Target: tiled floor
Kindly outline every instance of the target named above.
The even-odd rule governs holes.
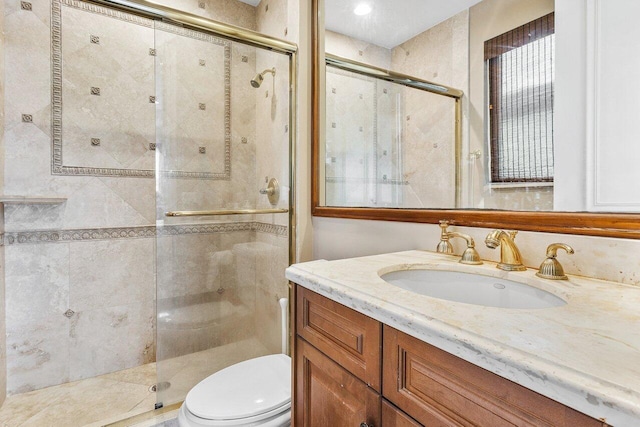
[[[71,383],[64,384],[8,397],[0,409],[0,427],[98,427],[115,423],[119,427],[127,426],[146,427],[156,426],[173,427],[173,419],[177,414],[173,411],[136,416],[153,410],[157,398],[156,393],[149,391],[149,387],[156,383],[156,364],[152,363],[134,368]],[[183,399],[189,389],[206,376],[238,361],[267,354],[265,347],[255,338],[160,362],[160,375],[167,378],[172,386],[161,397],[175,402]]]

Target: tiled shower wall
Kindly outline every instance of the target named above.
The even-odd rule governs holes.
[[[376,161],[368,161],[371,167],[382,171],[377,175],[378,197],[370,197],[366,200],[354,200],[350,203],[348,193],[346,205],[384,205],[390,201],[398,206],[420,208],[455,207],[455,152],[454,103],[452,99],[406,88],[397,89],[403,110],[394,113],[402,117],[402,129],[395,134],[401,133],[403,138],[401,167],[395,169],[401,174],[395,174],[393,168],[385,168],[384,161],[388,162],[389,154],[385,157],[383,144],[393,147],[388,141],[394,137],[389,133],[396,120],[379,120],[375,128],[378,133],[366,139],[374,139],[372,146],[379,148]],[[327,51],[350,59],[421,78],[464,90],[468,87],[467,71],[468,49],[468,12],[465,11],[433,27],[392,49],[387,49],[331,32],[326,33],[325,42]],[[353,122],[363,122],[364,108],[352,108],[345,117],[346,110],[338,113],[336,123],[327,123],[327,139],[331,142],[332,125],[338,127]],[[327,202],[336,201],[335,205],[345,205],[336,194],[345,192],[338,183],[327,182]],[[327,88],[329,103],[334,95],[331,91],[349,92],[355,90],[361,79],[352,79],[349,84],[336,88]],[[381,92],[377,98],[378,104],[381,108],[389,96]],[[331,156],[327,153],[328,177],[333,167]],[[374,105],[377,117],[384,117],[385,112]],[[365,152],[360,161],[367,163]],[[358,103],[357,97],[348,104]],[[385,126],[384,122],[391,122],[392,126]],[[348,141],[358,138],[350,136]],[[346,105],[343,99],[339,105]],[[368,153],[369,158],[373,157],[373,153]]]
[[[139,63],[154,64],[153,45],[140,45],[139,58],[111,57],[107,63],[102,52],[109,50],[117,32],[103,23],[111,19],[89,11],[101,22],[73,43],[65,40],[65,28],[74,29],[69,35],[79,34],[71,12],[61,18],[63,77],[75,76],[75,80],[64,80],[62,86],[74,90],[75,104],[66,102],[62,117],[63,141],[60,158],[52,157],[52,141],[56,138],[55,97],[51,99],[56,67],[52,51],[51,3],[77,11],[84,5],[74,0],[36,0],[28,2],[5,0],[6,60],[6,110],[4,193],[35,197],[42,196],[67,198],[60,204],[12,204],[5,207],[6,230],[5,239],[6,277],[8,393],[17,393],[118,370],[155,360],[155,258],[154,249],[156,209],[154,172],[143,172],[153,168],[155,127],[147,124],[153,117],[155,86]],[[259,96],[248,84],[259,67],[254,50],[234,43],[230,56],[232,94],[228,140],[231,180],[176,178],[163,203],[175,196],[172,208],[201,209],[253,206],[257,193],[255,100]],[[241,272],[226,273],[230,265],[244,265],[251,270],[255,264],[241,261],[242,244],[267,240],[279,250],[278,261],[286,257],[287,240],[284,228],[268,224],[281,221],[267,218],[243,218],[240,228],[228,217],[223,224],[210,227],[178,223],[161,231],[170,235],[185,235],[181,249],[174,253],[186,260],[185,276],[197,271],[198,250],[205,247],[207,256],[220,255],[207,274],[222,273],[230,296]],[[255,30],[256,8],[234,1],[167,1],[167,5]],[[142,103],[132,111],[149,110],[140,121],[110,120],[109,111],[131,102],[110,98],[109,81],[126,79]],[[220,287],[204,280],[186,295],[163,295],[193,305],[194,299],[213,299]],[[199,151],[203,144],[195,143],[195,161],[224,147],[224,138]],[[209,101],[196,103],[188,119],[195,120],[198,114],[216,113]],[[273,284],[266,278],[269,295],[282,295],[284,278],[279,282],[274,271]],[[63,167],[84,168],[79,175],[51,174],[58,160]],[[70,121],[68,105],[78,105],[76,120]],[[265,165],[277,163],[267,152],[260,155]],[[91,80],[92,65],[104,64],[93,76],[100,76],[100,81]],[[114,102],[110,109],[98,110],[97,102]],[[194,162],[185,161],[184,170],[194,169]],[[124,172],[107,174],[103,169],[120,169]],[[64,63],[66,54],[75,61]],[[95,137],[96,131],[112,130]],[[114,145],[127,139],[132,144]],[[246,291],[258,297],[256,289]],[[192,349],[203,347],[196,341]],[[86,115],[87,110],[101,113]]]
[[[6,330],[5,307],[5,259],[4,240],[3,236],[4,232],[4,205],[0,202],[0,405],[4,402],[6,395],[6,381],[7,377],[6,368]],[[5,127],[4,120],[4,106],[1,104],[4,97],[5,82],[4,84],[5,70],[4,61],[0,61],[0,170],[5,168],[4,131]],[[5,30],[4,20],[0,20],[0,58],[4,58],[5,44],[4,36]],[[4,178],[3,173],[0,173],[0,194],[3,194],[4,184]],[[4,14],[4,3],[0,1],[0,19]]]

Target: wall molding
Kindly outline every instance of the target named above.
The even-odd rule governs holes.
[[[166,23],[158,22],[132,14],[78,0],[53,0],[51,4],[51,34],[52,134],[51,169],[53,175],[92,176],[137,177],[153,178],[156,174],[153,169],[104,168],[63,165],[63,127],[62,118],[63,104],[62,100],[63,80],[62,36],[62,16],[63,6],[68,7],[146,27],[152,30],[159,30],[222,46],[224,50],[224,154],[224,170],[220,172],[192,172],[180,170],[169,170],[160,172],[162,176],[173,178],[184,178],[214,180],[231,180],[231,42],[208,34]]]
[[[174,236],[198,234],[209,234],[251,231],[272,234],[278,236],[288,236],[288,230],[287,226],[264,223],[254,221],[250,222],[216,223],[202,224],[169,225],[160,227],[150,226],[103,228],[44,230],[31,230],[11,232],[11,231],[0,234],[0,246],[8,246],[22,244],[65,243],[72,242],[102,240],[152,238],[167,236]]]

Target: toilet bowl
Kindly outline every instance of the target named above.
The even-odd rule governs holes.
[[[274,354],[244,361],[217,372],[198,383],[188,394],[179,411],[178,422],[180,427],[201,427],[208,426],[283,427],[290,426],[291,402],[291,358],[284,354]]]

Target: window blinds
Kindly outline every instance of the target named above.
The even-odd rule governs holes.
[[[485,60],[488,64],[490,163],[492,182],[538,182],[553,181],[553,96],[554,74],[554,17],[552,13],[510,31],[485,42]]]

